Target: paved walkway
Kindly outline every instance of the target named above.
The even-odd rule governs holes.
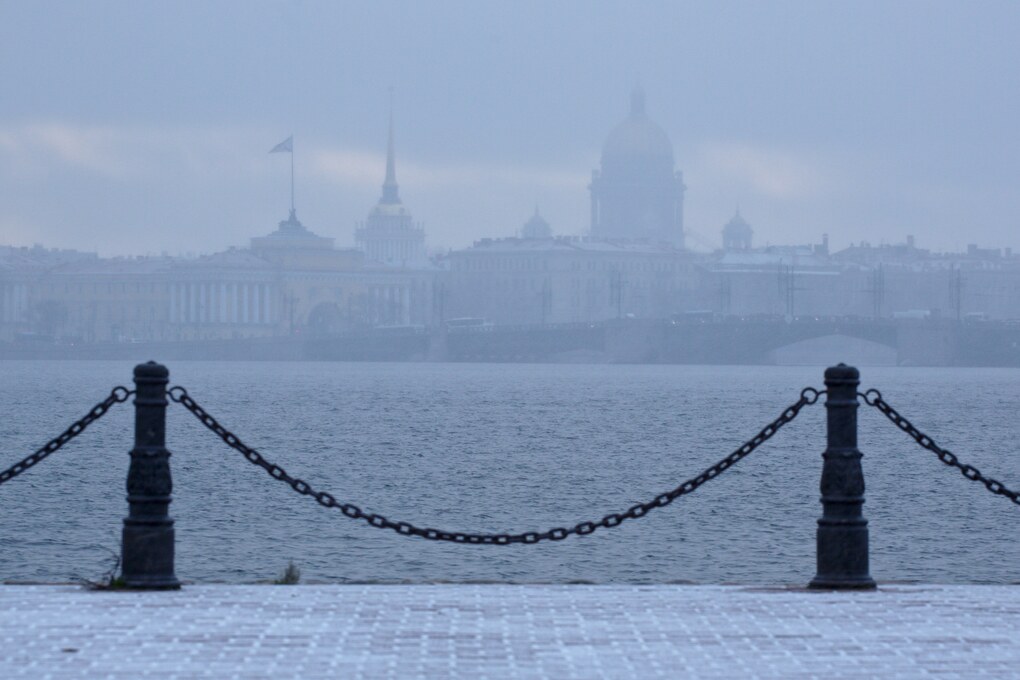
[[[1020,586],[889,586],[872,593],[834,593],[719,586],[524,586],[495,585],[341,586],[205,586],[167,593],[91,592],[70,586],[0,586],[0,677],[5,678],[446,678],[669,678],[946,677],[1020,677]]]

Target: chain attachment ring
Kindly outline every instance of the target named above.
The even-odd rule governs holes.
[[[811,387],[805,387],[800,393],[801,401],[806,405],[814,405],[822,395],[826,394],[828,390],[821,390]]]
[[[881,393],[878,389],[872,388],[862,393],[858,393],[858,395],[867,405],[875,407],[877,406],[878,402],[883,401]]]

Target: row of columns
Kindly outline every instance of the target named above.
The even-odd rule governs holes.
[[[373,241],[366,244],[366,253],[370,260],[375,260],[379,262],[400,263],[417,262],[423,259],[423,242],[405,239],[390,239],[383,241]]]
[[[269,284],[236,282],[232,283],[208,283],[197,282],[171,284],[169,323],[221,323],[244,324],[273,324],[272,288]]]
[[[374,286],[370,287],[371,294],[373,314],[377,323],[400,325],[409,325],[411,321],[411,292],[409,286]]]
[[[28,298],[28,286],[23,283],[0,283],[0,323],[14,323],[23,321],[29,307]]]

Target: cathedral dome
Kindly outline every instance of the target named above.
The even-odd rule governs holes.
[[[646,116],[644,94],[639,88],[632,93],[630,115],[608,135],[603,148],[600,168],[593,171],[589,189],[591,196],[591,237],[596,240],[642,240],[656,244],[666,244],[683,249],[683,200],[685,188],[681,173],[675,170],[672,144],[664,130]]]
[[[615,128],[608,136],[603,147],[602,156],[603,169],[619,162],[629,165],[637,161],[645,160],[666,161],[671,171],[673,164],[673,148],[668,136],[661,127],[648,118],[645,112],[644,92],[637,88],[631,95],[631,109],[629,117]]]

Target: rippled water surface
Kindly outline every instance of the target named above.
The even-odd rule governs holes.
[[[488,532],[542,530],[602,517],[672,488],[729,453],[784,409],[805,385],[822,386],[822,368],[471,364],[181,363],[170,365],[172,382],[183,384],[215,416],[288,472],[370,512],[437,528]],[[706,583],[804,584],[814,575],[814,540],[825,411],[820,404],[808,409],[767,445],[694,494],[617,528],[537,546],[471,546],[439,544],[367,527],[298,495],[224,446],[178,405],[169,411],[168,446],[172,451],[178,575],[182,580],[248,582],[274,578],[291,559],[311,581],[701,582]],[[871,571],[878,581],[1020,582],[1016,529],[1020,509],[938,462],[874,411],[863,407],[860,420],[871,536]],[[76,577],[99,578],[119,543],[120,522],[126,511],[124,483],[132,434],[132,407],[125,403],[41,465],[0,487],[0,580],[65,581]],[[880,387],[888,400],[960,457],[1014,488],[1020,487],[1020,371],[1010,370],[863,368],[863,387]],[[119,383],[130,384],[131,364],[115,362],[0,362],[0,466],[7,467],[54,436]]]

